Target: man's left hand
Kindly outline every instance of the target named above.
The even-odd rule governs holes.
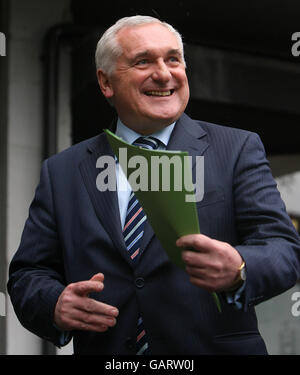
[[[177,246],[183,248],[182,258],[186,265],[186,270],[190,277],[190,281],[195,285],[205,289],[210,292],[231,290],[235,286],[239,273],[239,268],[244,261],[238,251],[229,244],[228,243],[219,241],[200,234],[193,234],[184,236],[178,239],[176,243]],[[193,251],[188,251],[189,247],[195,250]]]

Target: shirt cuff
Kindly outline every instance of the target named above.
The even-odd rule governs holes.
[[[70,341],[72,337],[72,335],[71,331],[63,331],[54,324],[56,323],[53,323],[54,328],[58,331],[58,346],[59,348],[64,346],[68,344]]]
[[[243,284],[235,291],[229,292],[225,292],[225,298],[227,302],[229,305],[233,306],[233,308],[237,310],[241,310],[243,307],[243,293],[245,289],[246,283],[247,282],[243,282]]]

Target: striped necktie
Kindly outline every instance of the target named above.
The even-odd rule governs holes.
[[[127,213],[123,230],[123,234],[128,253],[133,261],[133,265],[135,265],[140,253],[140,245],[143,234],[146,221],[146,216],[141,206],[134,193],[132,192],[130,196],[127,211]],[[138,320],[136,347],[136,355],[143,355],[148,354],[148,344],[146,334],[142,317],[140,316]],[[149,136],[147,137],[141,137],[136,140],[133,145],[149,149],[157,149],[159,145],[159,140]]]

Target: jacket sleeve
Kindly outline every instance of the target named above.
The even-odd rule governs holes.
[[[42,168],[40,182],[37,188],[34,199],[30,207],[29,216],[26,222],[22,236],[20,245],[10,264],[9,271],[8,291],[16,314],[22,325],[33,333],[44,339],[49,340],[59,347],[61,344],[61,332],[54,327],[53,320],[55,307],[59,296],[65,287],[64,275],[61,246],[58,238],[53,207],[53,199],[47,161],[44,161]]]
[[[236,246],[246,264],[247,279],[244,294],[244,311],[250,307],[281,293],[295,285],[300,276],[300,239],[287,213],[283,202],[278,191],[266,158],[264,148],[257,134],[251,133],[245,142],[241,153],[235,165],[233,190],[236,214],[236,218],[239,246]]]

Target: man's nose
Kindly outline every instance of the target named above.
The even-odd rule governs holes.
[[[156,81],[164,82],[164,83],[169,81],[170,80],[172,76],[170,71],[168,67],[164,61],[162,60],[160,61],[158,61],[152,74],[152,79]]]

